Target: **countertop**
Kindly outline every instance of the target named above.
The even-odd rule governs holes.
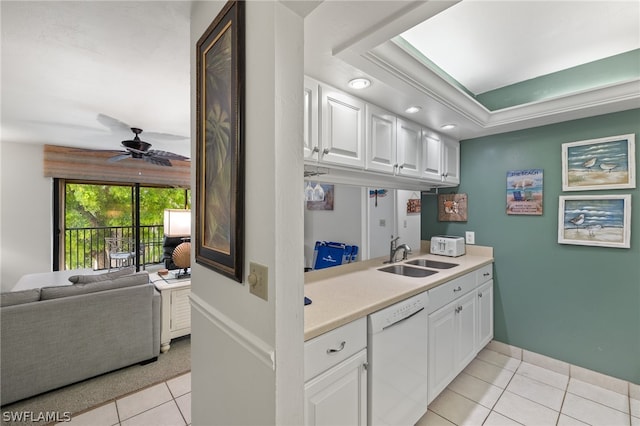
[[[493,249],[489,247],[475,246],[467,246],[465,255],[454,258],[443,256],[428,254],[428,242],[423,241],[421,252],[411,256],[407,260],[422,258],[459,264],[453,268],[441,270],[430,276],[420,278],[410,277],[379,271],[376,269],[389,265],[382,263],[388,258],[381,258],[305,273],[305,283],[304,290],[305,296],[311,299],[312,303],[304,307],[304,337],[306,341],[412,296],[428,290],[493,262]],[[395,264],[405,263],[400,261]]]

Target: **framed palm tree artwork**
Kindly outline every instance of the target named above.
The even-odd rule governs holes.
[[[241,283],[244,258],[243,236],[244,232],[244,145],[243,137],[244,111],[244,1],[229,1],[197,42],[196,63],[197,92],[196,123],[196,227],[195,234],[196,244],[195,261]]]

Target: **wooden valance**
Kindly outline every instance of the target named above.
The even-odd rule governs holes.
[[[135,183],[159,185],[183,188],[190,188],[190,179],[191,161],[172,161],[173,167],[160,166],[149,163],[141,159],[126,159],[112,163],[106,161],[117,154],[112,151],[105,151],[75,148],[50,145],[44,145],[44,176],[49,177],[80,180],[110,182]]]

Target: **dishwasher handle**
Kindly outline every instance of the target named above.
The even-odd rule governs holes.
[[[382,328],[382,330],[385,330],[391,327],[401,323],[413,317],[421,312],[426,308],[424,306],[419,309],[406,317],[403,318],[391,324],[387,325]]]

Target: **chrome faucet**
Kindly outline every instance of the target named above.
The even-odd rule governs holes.
[[[406,260],[409,253],[411,253],[411,248],[407,244],[403,244],[396,246],[397,242],[400,237],[396,237],[394,240],[393,237],[390,243],[390,255],[389,260],[384,263],[395,263],[395,258],[398,251],[402,249],[403,251],[403,256],[402,260]]]

